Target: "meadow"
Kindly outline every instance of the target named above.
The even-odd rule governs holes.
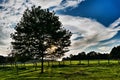
[[[4,65],[0,65],[0,80],[120,80],[120,65],[117,60],[110,60],[110,62],[107,61],[109,60],[101,60],[99,64],[98,65],[98,60],[90,60],[89,65],[87,60],[83,60],[81,63],[78,61],[71,61],[71,64],[70,61],[58,62],[51,62],[50,61],[49,66],[47,62],[45,62],[44,67],[44,72],[42,75],[40,72],[40,63],[37,63],[37,67],[35,67],[35,65],[31,63],[22,64],[18,64],[18,74],[16,68],[13,64],[12,66],[9,64]]]

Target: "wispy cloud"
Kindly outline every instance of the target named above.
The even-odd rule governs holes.
[[[60,19],[63,24],[63,26],[70,30],[74,33],[71,39],[72,39],[72,44],[71,49],[73,50],[74,48],[74,52],[76,50],[78,51],[79,49],[79,52],[82,51],[87,48],[92,46],[99,45],[100,43],[100,41],[102,41],[110,39],[115,36],[118,32],[120,30],[116,30],[116,28],[106,27],[100,23],[95,20],[87,18],[79,17],[75,17],[67,15],[60,15]],[[102,50],[103,50],[103,48],[99,48]],[[116,23],[115,21],[114,23]],[[77,32],[77,36],[76,34]],[[69,53],[71,53],[70,51]],[[78,35],[79,34],[81,35]]]
[[[42,8],[48,8],[60,5],[60,3],[63,1],[61,0],[33,0],[29,1],[32,2],[30,3],[38,6],[42,6]]]
[[[67,0],[65,1],[61,4],[59,5],[54,8],[55,11],[59,10],[63,10],[70,7],[74,8],[78,6],[81,2],[85,1],[86,0]]]
[[[120,18],[117,19],[117,20],[113,22],[110,26],[110,28],[114,28],[118,27],[118,26],[120,23]]]
[[[104,46],[97,48],[101,51],[107,52],[111,50],[111,47],[107,46]]]

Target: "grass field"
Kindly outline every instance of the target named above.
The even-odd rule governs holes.
[[[99,62],[101,63],[99,65],[97,60],[91,60],[88,65],[87,61],[83,60],[81,64],[79,64],[79,61],[73,61],[72,60],[71,65],[69,61],[65,61],[60,63],[61,64],[60,66],[58,62],[56,62],[50,63],[50,65],[48,68],[47,62],[45,63],[44,68],[44,72],[42,75],[40,72],[40,63],[38,63],[38,65],[36,69],[34,68],[32,63],[30,64],[26,64],[26,67],[24,67],[24,65],[19,64],[18,66],[19,70],[18,68],[18,75],[16,69],[13,65],[12,67],[9,65],[5,65],[4,68],[1,64],[0,71],[0,80],[120,80],[120,64],[118,64],[117,60],[111,60],[109,64],[107,60],[103,60]]]

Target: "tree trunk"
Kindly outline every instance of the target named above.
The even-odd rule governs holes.
[[[108,55],[108,64],[110,64],[110,55]]]
[[[110,64],[110,59],[108,57],[108,64]]]
[[[118,57],[118,64],[120,64],[120,59]]]
[[[61,65],[60,62],[61,61],[58,61],[59,67]]]
[[[10,63],[11,67],[12,69],[12,63]]]
[[[63,65],[65,65],[64,59],[62,62],[63,62]]]
[[[43,57],[44,59],[44,54],[42,52],[42,56],[40,57],[42,57],[41,62],[41,73],[45,72],[44,71],[44,62]]]
[[[98,64],[100,64],[100,59],[98,59]]]
[[[16,62],[15,61],[15,65],[17,76],[18,74],[18,66]]]
[[[70,64],[71,66],[72,62],[70,59]]]
[[[48,61],[48,68],[50,65],[50,61],[48,59],[47,63]]]
[[[81,64],[81,60],[79,60],[79,64]]]
[[[37,69],[37,62],[35,62],[35,72]]]
[[[89,58],[88,60],[88,67],[89,65]]]
[[[52,66],[54,66],[54,62],[53,64],[54,61],[52,59]]]
[[[26,67],[25,62],[24,63],[24,67]]]

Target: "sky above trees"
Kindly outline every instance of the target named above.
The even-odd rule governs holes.
[[[59,16],[60,20],[65,28],[70,30],[73,34],[71,38],[72,43],[70,47],[70,51],[65,55],[73,54],[76,54],[82,51],[88,52],[93,50],[96,51],[105,53],[109,53],[114,46],[116,46],[120,45],[120,9],[119,11],[120,4],[120,0],[0,0],[0,54],[6,55],[6,54],[10,52],[10,41],[11,43],[10,33],[12,33],[14,32],[14,28],[19,21],[24,11],[28,6],[29,9],[32,5],[41,6],[42,6],[43,10],[44,8],[48,8],[52,11],[54,10],[58,16]]]

